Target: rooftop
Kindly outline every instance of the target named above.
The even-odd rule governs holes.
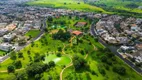
[[[87,22],[78,22],[74,25],[78,27],[82,27],[88,24],[87,23]]]
[[[77,36],[82,34],[82,32],[80,31],[72,31],[72,34],[78,35]]]

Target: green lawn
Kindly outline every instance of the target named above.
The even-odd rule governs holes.
[[[2,55],[6,53],[7,52],[0,50],[0,56],[4,56]]]
[[[50,55],[46,56],[44,63],[49,63],[47,62],[53,61],[58,65],[68,65],[71,61],[69,57],[64,55],[60,57],[58,57],[54,54],[48,54]]]
[[[31,30],[29,31],[24,35],[29,37],[30,36],[33,38],[37,37],[40,32],[40,30]]]

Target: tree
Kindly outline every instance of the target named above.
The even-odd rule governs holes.
[[[69,40],[71,36],[70,32],[66,31],[65,33],[61,28],[58,32],[52,35],[53,39],[57,40],[56,39],[63,41]]]
[[[26,72],[28,75],[28,76],[32,76],[33,78],[36,74],[40,74],[44,72],[48,67],[45,67],[46,65],[42,63],[38,62],[35,62],[30,65],[28,67],[27,65]]]
[[[41,58],[39,53],[35,53],[34,60],[34,62],[38,62],[42,59]]]
[[[102,62],[107,62],[107,57],[106,56],[102,56],[101,59]]]
[[[50,22],[54,21],[53,20],[53,19],[50,15],[47,20]]]
[[[21,52],[18,53],[18,58],[23,58],[23,53]]]
[[[66,2],[64,2],[64,5],[66,5]]]
[[[30,50],[28,50],[27,53],[29,56],[31,54]]]
[[[4,80],[16,80],[16,76],[12,73],[10,73],[11,74],[8,74],[7,78],[6,76]],[[3,80],[3,79],[2,78],[2,80]]]
[[[58,47],[58,51],[62,51],[62,48],[60,47]]]
[[[125,75],[126,74],[126,70],[125,67],[121,66],[115,66],[114,68],[113,66],[113,71],[121,75]]]
[[[45,54],[42,54],[40,57],[40,59],[44,61],[45,59]]]
[[[10,65],[7,67],[8,73],[14,73],[15,71],[15,67],[12,65]]]
[[[50,61],[49,64],[50,67],[54,67],[55,66],[55,62],[54,61]]]
[[[35,80],[40,80],[41,77],[40,74],[36,74],[35,76]]]
[[[16,76],[16,80],[27,80],[27,75],[25,71],[21,71],[15,74]]]
[[[60,52],[58,52],[57,55],[57,57],[61,57],[62,56]]]
[[[10,59],[14,60],[15,61],[17,59],[16,52],[12,51],[14,52],[10,53]]]
[[[100,68],[98,68],[100,73],[104,76],[106,74],[105,70],[99,67]]]
[[[75,55],[73,57],[73,64],[75,68],[75,70],[78,70],[84,67],[87,69],[89,69],[88,66],[88,65],[85,59],[79,56]]]
[[[14,65],[16,69],[18,69],[22,67],[22,64],[20,60],[18,60],[14,62]]]
[[[86,71],[86,74],[87,80],[91,80],[91,78],[88,71],[87,73]]]

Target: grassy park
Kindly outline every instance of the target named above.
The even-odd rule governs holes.
[[[93,79],[102,80],[106,79],[107,80],[127,79],[134,80],[140,80],[142,77],[135,72],[130,68],[123,62],[112,53],[108,50],[100,43],[92,36],[87,33],[89,31],[90,23],[89,19],[80,18],[76,17],[61,16],[58,18],[51,18],[51,17],[47,19],[48,31],[44,33],[44,35],[38,40],[29,44],[29,45],[18,52],[12,52],[9,59],[0,64],[0,79],[6,78],[9,79],[10,77],[15,79],[14,80],[20,79],[29,80],[37,80],[41,79],[47,80],[51,79],[55,80],[59,80],[59,78],[63,77],[63,80],[73,80],[77,79],[82,80],[89,80]],[[74,24],[78,22],[84,22],[84,21],[88,23],[87,25],[80,27],[76,27]],[[76,35],[71,32],[68,31],[72,31],[76,30],[84,32],[84,34],[80,35]],[[14,66],[15,70],[13,73],[12,70],[14,69],[10,70],[9,69],[9,65],[10,65]],[[59,27],[52,27],[53,25],[56,26],[66,26],[65,28]],[[120,65],[124,65],[121,68]],[[121,72],[119,72],[115,71],[117,70]],[[22,75],[24,76],[19,76]]]

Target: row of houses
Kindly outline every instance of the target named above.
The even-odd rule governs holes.
[[[41,26],[41,20],[37,20],[31,21],[32,20],[28,20],[26,21],[14,21],[11,23],[10,24],[6,23],[0,23],[0,35],[2,42],[0,42],[0,50],[6,51],[6,52],[10,50],[11,49],[15,48],[15,44],[19,43],[18,42],[19,39],[20,41],[20,37],[22,40],[25,34],[26,33],[30,30],[33,29],[37,29],[39,30]],[[26,39],[25,37],[24,39]]]
[[[137,44],[134,46],[122,46],[119,48],[120,52],[121,55],[124,56],[126,57],[124,58],[131,58],[132,60],[132,58],[136,61],[134,62],[141,63],[142,61],[142,53],[141,55],[142,51],[142,44]]]

